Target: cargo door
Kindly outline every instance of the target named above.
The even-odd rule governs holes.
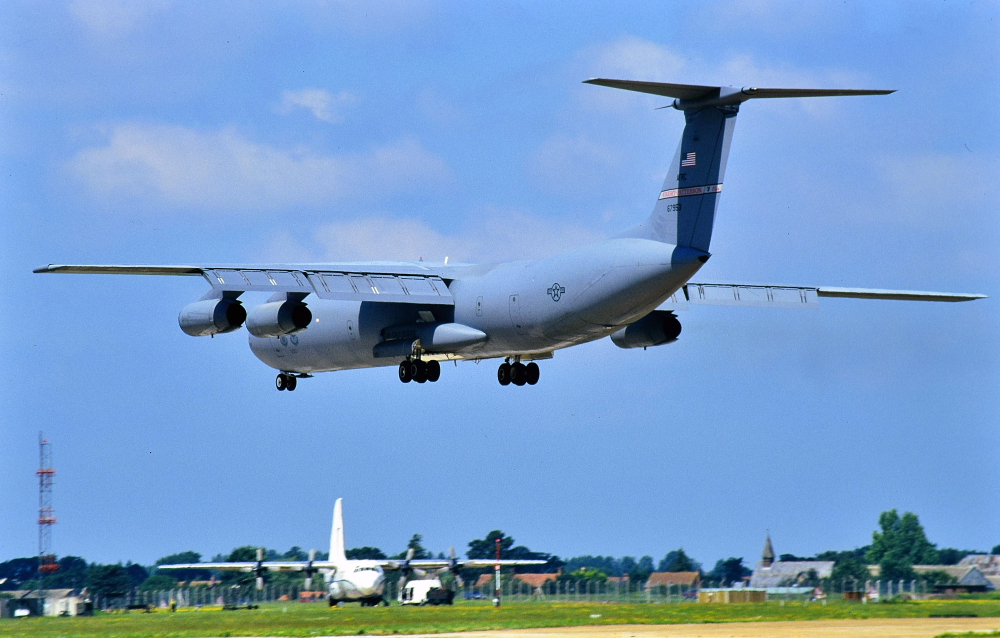
[[[527,334],[522,320],[520,306],[520,296],[516,294],[509,297],[509,311],[512,324],[517,334],[522,335]]]

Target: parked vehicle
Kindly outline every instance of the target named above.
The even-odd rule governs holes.
[[[453,605],[454,592],[442,586],[439,579],[432,579],[410,580],[400,592],[398,601],[402,605]]]

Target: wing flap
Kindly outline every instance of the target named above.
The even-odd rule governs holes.
[[[682,288],[685,299],[692,305],[729,305],[777,307],[818,308],[819,302],[816,288],[768,285],[689,283]]]

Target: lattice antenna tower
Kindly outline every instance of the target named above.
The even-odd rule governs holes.
[[[39,480],[39,514],[38,518],[39,536],[38,570],[40,579],[46,575],[58,571],[59,567],[51,550],[51,528],[56,522],[52,501],[52,488],[54,484],[55,470],[52,466],[52,458],[51,443],[44,436],[43,432],[39,432],[39,447],[40,461],[37,473]]]

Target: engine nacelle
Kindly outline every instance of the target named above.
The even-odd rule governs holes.
[[[247,318],[246,325],[249,332],[257,337],[266,338],[298,333],[306,329],[312,321],[312,313],[304,302],[288,300],[266,303],[252,309]]]
[[[681,332],[681,324],[675,315],[669,311],[653,311],[648,315],[612,334],[611,338],[615,345],[621,348],[635,348],[662,345],[676,341]]]
[[[239,300],[224,298],[203,300],[190,304],[183,308],[178,317],[179,325],[184,332],[192,336],[206,336],[231,332],[239,329],[247,318],[247,312]]]

